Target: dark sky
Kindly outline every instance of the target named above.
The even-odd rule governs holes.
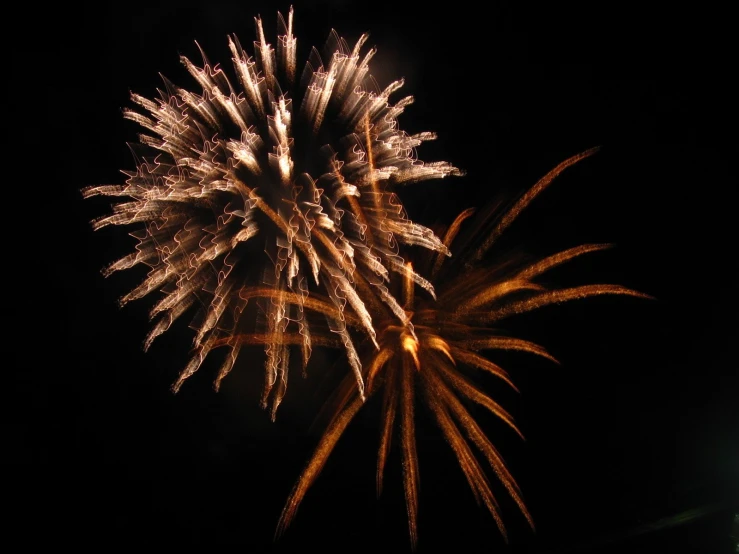
[[[513,325],[520,335],[544,344],[562,363],[558,368],[521,355],[504,357],[522,395],[505,399],[528,441],[519,441],[483,417],[521,486],[538,528],[530,533],[514,506],[500,500],[512,540],[505,548],[488,513],[478,508],[449,449],[432,426],[420,426],[420,553],[452,548],[467,552],[733,552],[729,531],[736,504],[739,461],[736,238],[737,86],[732,82],[729,13],[708,6],[646,11],[617,2],[541,9],[526,4],[452,2],[436,7],[398,2],[335,2],[294,3],[300,62],[311,45],[321,46],[332,27],[352,42],[365,30],[379,50],[372,70],[381,85],[405,76],[404,92],[417,98],[399,121],[410,132],[434,130],[440,139],[419,149],[421,160],[446,160],[467,171],[467,176],[402,191],[410,216],[425,224],[448,220],[464,207],[481,206],[499,194],[519,194],[563,159],[598,144],[602,151],[566,173],[528,209],[506,237],[508,244],[541,254],[588,242],[612,242],[618,246],[556,274],[564,285],[611,281],[651,294],[658,300],[596,299],[546,310]],[[95,8],[65,3],[27,13],[13,22],[7,136],[22,155],[6,159],[7,219],[6,294],[11,300],[10,380],[4,425],[6,488],[13,502],[10,528],[32,543],[109,549],[150,545],[258,552],[409,550],[398,458],[392,457],[385,494],[375,499],[376,407],[368,406],[342,440],[285,537],[272,541],[282,504],[317,441],[308,426],[318,404],[321,367],[330,367],[330,354],[317,354],[313,373],[305,383],[296,375],[275,424],[257,405],[261,382],[261,352],[245,359],[216,395],[207,366],[173,396],[168,387],[188,358],[191,333],[185,326],[174,329],[145,355],[140,346],[149,328],[146,301],[119,310],[115,301],[137,283],[141,274],[103,278],[99,270],[133,246],[122,228],[93,232],[88,221],[107,212],[108,201],[82,200],[79,188],[120,181],[134,162],[125,143],[136,141],[137,126],[121,117],[130,91],[153,97],[161,73],[180,85],[195,87],[177,58],[182,53],[199,62],[196,39],[212,60],[228,65],[227,33],[236,33],[247,46],[254,38],[253,16],[261,12],[269,39],[273,41],[278,3],[162,3],[137,1]]]

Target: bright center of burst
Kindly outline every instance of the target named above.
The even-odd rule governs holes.
[[[403,333],[401,339],[401,343],[403,350],[411,355],[413,359],[416,370],[420,371],[420,362],[418,356],[419,343],[415,337],[407,333]]]

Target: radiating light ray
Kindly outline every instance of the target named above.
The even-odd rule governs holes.
[[[345,406],[329,426],[322,438],[307,467],[292,492],[289,499],[284,508],[276,531],[277,535],[281,534],[297,512],[301,500],[320,472],[333,449],[346,428],[361,407],[363,402],[360,398],[355,398],[349,405]]]
[[[201,90],[192,92],[165,80],[156,100],[132,93],[135,109],[126,109],[123,115],[145,129],[139,140],[146,151],[123,185],[103,185],[84,188],[83,195],[122,198],[110,214],[92,221],[95,230],[112,225],[142,225],[135,252],[109,265],[105,275],[144,263],[151,269],[142,283],[121,299],[121,305],[159,290],[165,294],[151,312],[158,318],[145,341],[146,349],[180,317],[198,307],[193,323],[195,355],[177,379],[175,389],[200,366],[212,348],[229,347],[229,361],[218,374],[217,386],[232,368],[246,337],[272,337],[265,340],[265,387],[262,400],[274,413],[286,390],[289,365],[288,344],[300,347],[304,368],[313,345],[341,343],[360,390],[364,387],[361,364],[349,328],[361,323],[365,335],[376,335],[371,308],[377,312],[375,302],[389,305],[394,314],[403,311],[386,286],[393,273],[406,274],[405,260],[398,254],[403,245],[414,245],[448,255],[448,249],[430,229],[410,221],[394,190],[404,184],[462,174],[447,162],[423,163],[414,156],[417,146],[434,138],[433,133],[407,134],[400,129],[397,118],[413,100],[408,96],[393,104],[389,98],[404,84],[400,79],[376,93],[369,65],[375,49],[363,53],[365,34],[351,47],[333,31],[322,54],[313,49],[300,78],[297,73],[297,48],[291,9],[286,19],[279,13],[276,48],[268,41],[261,18],[255,18],[256,34],[252,55],[243,48],[236,36],[227,37],[234,73],[210,63],[201,48],[202,67],[183,55],[180,60]],[[315,337],[305,311],[322,314],[336,340]],[[239,315],[252,297],[264,315],[260,324]],[[426,278],[412,271],[413,281],[433,294],[433,288]],[[311,300],[316,293],[322,297],[318,304]]]
[[[600,295],[628,296],[646,298],[650,296],[616,285],[598,284],[551,290],[535,280],[545,272],[579,256],[610,247],[602,244],[578,246],[525,265],[516,257],[487,261],[482,254],[488,254],[497,239],[531,201],[562,171],[593,153],[593,149],[568,159],[551,171],[500,216],[493,210],[482,212],[482,221],[471,221],[470,229],[477,230],[456,243],[463,225],[473,214],[473,210],[464,210],[442,235],[442,243],[456,253],[452,259],[429,250],[419,254],[419,267],[427,267],[435,279],[436,299],[415,289],[417,282],[409,273],[394,273],[391,280],[403,309],[402,317],[391,311],[386,303],[374,303],[385,312],[374,318],[380,350],[365,347],[362,351],[366,376],[366,396],[382,393],[382,406],[376,480],[378,494],[382,491],[384,473],[395,427],[401,450],[402,468],[411,546],[417,544],[419,477],[422,464],[418,459],[415,434],[416,403],[429,410],[455,455],[477,501],[489,511],[503,536],[507,536],[496,495],[478,456],[479,454],[533,529],[533,519],[525,505],[521,491],[498,451],[466,407],[468,403],[478,404],[492,413],[517,435],[523,437],[512,416],[474,381],[478,372],[489,373],[517,390],[507,372],[481,353],[508,350],[532,354],[558,363],[545,348],[529,340],[510,336],[490,327],[491,323],[552,304]],[[355,383],[345,379],[336,394],[338,399],[333,405],[333,418],[308,465],[289,497],[278,524],[278,534],[284,532],[337,441],[361,406]]]
[[[392,435],[398,401],[398,387],[395,382],[396,374],[393,363],[386,370],[384,391],[383,396],[383,402],[381,431],[377,465],[376,478],[377,495],[379,496],[382,492],[383,486],[384,470],[386,462],[392,442]],[[389,359],[388,355],[382,365]],[[372,381],[368,384],[371,388]]]
[[[562,171],[582,160],[596,153],[600,147],[595,147],[571,157],[557,165],[544,176],[531,188],[501,217],[493,230],[485,239],[477,250],[472,258],[471,262],[479,262],[485,254],[508,227],[520,214]]]

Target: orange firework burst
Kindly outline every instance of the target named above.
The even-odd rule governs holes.
[[[389,97],[402,86],[402,79],[377,92],[368,67],[375,50],[362,53],[366,34],[352,47],[332,31],[322,57],[314,48],[301,75],[297,71],[292,9],[286,22],[280,14],[277,49],[267,43],[260,18],[256,18],[255,56],[249,56],[234,37],[229,38],[236,80],[204,57],[202,69],[183,56],[182,62],[203,90],[197,94],[167,82],[157,101],[134,94],[132,99],[142,111],[126,111],[126,116],[146,129],[140,140],[148,153],[123,185],[92,186],[84,190],[84,197],[101,195],[131,199],[114,206],[114,213],[93,222],[96,229],[110,225],[144,224],[133,236],[139,241],[135,251],[107,267],[106,274],[144,264],[151,269],[146,280],[120,300],[122,304],[159,290],[164,295],[150,313],[158,319],[145,342],[145,348],[191,308],[200,308],[193,324],[195,354],[172,387],[175,391],[195,372],[212,349],[219,345],[230,349],[216,378],[216,388],[232,368],[244,341],[228,340],[252,332],[251,342],[266,345],[266,376],[262,402],[275,412],[286,390],[291,344],[300,346],[304,368],[313,346],[326,340],[314,337],[304,311],[322,307],[331,331],[346,352],[361,397],[364,386],[360,363],[343,314],[347,305],[364,334],[374,340],[376,329],[365,299],[379,295],[394,313],[401,310],[385,286],[394,272],[406,275],[405,262],[398,254],[399,245],[416,245],[447,255],[446,248],[430,230],[409,220],[392,190],[401,185],[461,173],[446,162],[424,164],[415,158],[415,148],[435,136],[429,132],[411,136],[399,129],[397,118],[412,101],[411,96],[391,104]],[[254,318],[240,317],[251,298],[260,302]],[[413,281],[433,294],[430,283],[414,272]],[[318,306],[312,296],[322,292],[326,305]],[[356,281],[372,283],[371,290],[359,290]]]
[[[364,363],[368,395],[381,394],[383,403],[377,469],[377,489],[381,491],[384,471],[396,423],[402,456],[403,477],[411,543],[415,546],[417,539],[419,464],[416,447],[414,410],[419,402],[427,407],[452,449],[477,500],[487,508],[504,536],[506,531],[480,457],[487,463],[533,527],[532,519],[523,501],[521,492],[498,451],[472,416],[465,403],[471,402],[487,409],[520,435],[511,415],[474,382],[474,373],[481,371],[491,374],[515,388],[507,372],[481,353],[490,350],[513,350],[525,352],[556,361],[544,348],[534,343],[502,334],[490,327],[513,315],[524,313],[555,303],[605,294],[647,297],[643,294],[617,285],[599,284],[549,290],[536,281],[546,271],[584,254],[604,249],[610,245],[588,244],[569,249],[528,264],[515,267],[506,260],[489,268],[480,262],[499,237],[521,212],[563,170],[594,153],[592,149],[564,161],[542,178],[507,211],[496,217],[484,213],[462,241],[457,238],[463,222],[473,214],[473,210],[463,211],[446,230],[443,243],[455,253],[450,263],[445,264],[445,256],[438,255],[422,260],[419,266],[427,269],[437,287],[437,300],[426,294],[416,294],[410,266],[401,282],[403,311],[399,318],[378,299],[371,303],[373,310],[382,311],[382,317],[375,317],[379,349],[369,348]],[[364,403],[363,395],[352,380],[345,380],[338,395],[339,401],[324,435],[287,501],[278,525],[278,534],[289,525],[308,489],[316,479],[337,442]]]

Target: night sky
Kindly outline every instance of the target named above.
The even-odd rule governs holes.
[[[483,10],[466,1],[439,6],[397,2],[352,3],[337,0],[294,4],[300,70],[312,44],[320,48],[333,27],[352,44],[366,30],[378,51],[371,69],[381,87],[402,76],[406,84],[393,100],[412,93],[416,100],[399,119],[407,132],[435,131],[440,138],[418,149],[422,161],[449,160],[467,175],[413,186],[399,192],[411,217],[424,224],[448,223],[461,209],[520,194],[563,159],[598,144],[602,151],[565,172],[507,232],[499,254],[519,250],[541,255],[589,242],[615,242],[616,249],[588,256],[551,274],[550,282],[564,286],[602,282],[617,283],[653,295],[657,299],[599,298],[548,308],[509,324],[518,336],[539,342],[561,361],[561,367],[524,355],[490,356],[510,371],[522,394],[500,393],[527,439],[519,439],[481,411],[476,412],[517,479],[538,528],[534,534],[503,490],[496,489],[511,538],[505,546],[490,515],[477,505],[444,438],[423,415],[418,433],[421,480],[418,551],[581,553],[652,552],[727,554],[734,550],[730,529],[739,496],[736,225],[737,87],[732,83],[729,15],[702,3],[699,11],[649,11],[619,3],[541,9],[520,3],[492,3]],[[138,126],[122,117],[131,90],[152,98],[163,74],[178,85],[197,90],[177,55],[200,62],[196,39],[211,60],[231,69],[226,35],[235,32],[249,52],[254,35],[253,17],[261,13],[268,39],[274,44],[277,10],[288,11],[290,3],[164,3],[135,1],[93,8],[64,3],[28,12],[5,24],[14,27],[5,121],[7,137],[20,152],[6,157],[5,294],[12,304],[5,358],[11,361],[3,422],[6,522],[26,543],[101,549],[149,546],[261,552],[410,552],[398,450],[392,450],[383,497],[374,494],[379,405],[369,403],[341,440],[285,536],[274,542],[273,534],[283,503],[319,438],[311,424],[336,366],[332,352],[315,352],[306,381],[294,373],[275,424],[258,405],[263,373],[263,351],[244,354],[218,394],[211,385],[218,364],[207,364],[174,396],[168,387],[189,358],[192,333],[182,321],[144,353],[140,346],[150,327],[147,314],[155,295],[119,309],[116,302],[145,275],[132,269],[104,279],[99,270],[134,248],[123,227],[93,232],[88,221],[109,212],[109,199],[82,200],[81,187],[122,181],[135,162],[126,143],[137,141]]]

